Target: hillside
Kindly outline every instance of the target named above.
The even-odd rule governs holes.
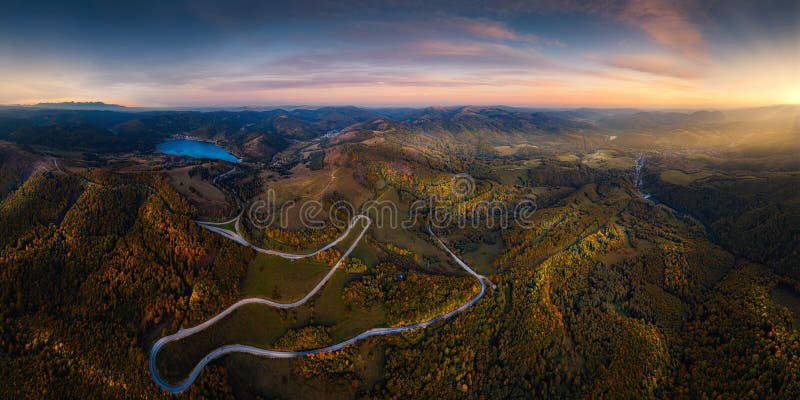
[[[147,361],[156,340],[207,321],[240,299],[251,297],[286,303],[300,299],[341,260],[342,265],[307,303],[286,310],[253,305],[244,307],[206,329],[161,348],[153,366],[170,383],[180,382],[207,353],[229,343],[289,351],[335,345],[372,329],[411,326],[446,314],[476,295],[480,287],[433,239],[434,232],[462,261],[490,281],[481,297],[460,313],[408,332],[369,338],[328,353],[282,360],[232,354],[208,364],[185,392],[185,397],[318,398],[334,393],[341,398],[458,398],[462,396],[576,398],[678,398],[733,397],[746,393],[755,398],[793,398],[799,396],[800,287],[797,269],[797,159],[742,151],[744,144],[714,150],[683,139],[686,128],[735,123],[717,113],[646,116],[629,110],[615,111],[622,120],[657,121],[660,142],[644,148],[634,145],[642,127],[620,132],[604,126],[611,111],[545,111],[474,107],[389,110],[339,108],[228,112],[156,112],[132,116],[80,111],[26,112],[12,115],[19,124],[0,146],[0,228],[0,397],[170,398],[154,381]],[[241,164],[170,156],[143,151],[149,144],[178,132],[208,139],[247,155]],[[373,221],[360,237],[333,222],[349,215],[327,210],[344,201],[354,209],[387,201],[410,225],[379,223],[385,209],[364,212]],[[343,235],[341,243],[302,259],[286,259],[241,245],[291,253],[313,252]],[[306,202],[322,208],[320,214],[303,214]],[[269,211],[267,200],[291,208]],[[322,229],[302,221],[319,217]],[[445,210],[453,219],[437,223]],[[640,159],[639,181],[632,166]],[[86,154],[99,151],[102,162]]]

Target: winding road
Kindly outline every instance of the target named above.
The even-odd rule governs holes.
[[[211,222],[197,222],[203,227],[250,248],[260,253],[277,256],[288,259],[299,259],[312,257],[335,246],[347,237],[356,223],[360,220],[367,220],[366,225],[357,239],[356,244],[360,241],[372,221],[365,215],[361,214],[357,215],[351,220],[346,229],[338,238],[324,246],[312,252],[300,254],[282,252],[270,249],[263,248],[249,242],[242,236],[239,227],[240,220],[243,212],[243,210],[238,216],[229,221],[217,223]],[[236,232],[219,227],[225,224],[235,223]]]
[[[236,171],[236,166],[233,166],[232,169],[213,178],[212,180],[212,184],[215,184],[218,180],[223,178],[232,173]]]
[[[336,351],[370,337],[394,334],[427,327],[439,321],[447,319],[469,308],[485,295],[487,281],[494,290],[495,285],[486,277],[477,273],[453,253],[432,230],[429,225],[428,232],[438,243],[464,270],[477,279],[480,284],[480,292],[460,306],[448,312],[436,316],[426,321],[404,326],[377,328],[373,328],[342,342],[326,347],[301,351],[292,351],[270,350],[242,344],[224,345],[213,350],[200,360],[185,379],[175,384],[165,382],[159,374],[155,365],[157,354],[164,345],[184,338],[199,332],[213,325],[244,305],[253,304],[260,304],[283,309],[296,307],[305,303],[315,295],[333,275],[343,261],[361,241],[373,221],[367,216],[362,214],[354,216],[344,233],[332,242],[313,252],[305,254],[295,254],[260,248],[244,239],[238,231],[240,215],[225,223],[210,223],[198,222],[205,228],[262,253],[278,256],[289,259],[299,259],[313,256],[334,246],[346,238],[354,226],[360,221],[366,221],[359,235],[331,269],[309,293],[299,300],[291,303],[281,303],[261,298],[248,298],[238,301],[210,319],[196,326],[180,330],[157,341],[150,350],[149,367],[153,380],[163,389],[172,393],[179,393],[187,389],[195,380],[208,363],[224,355],[231,353],[245,353],[268,358],[293,358]],[[235,221],[237,233],[215,226]]]

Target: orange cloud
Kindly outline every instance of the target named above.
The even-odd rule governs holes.
[[[641,29],[657,43],[696,60],[705,60],[705,45],[701,31],[689,20],[687,9],[692,8],[691,3],[684,3],[681,7],[678,3],[665,0],[630,0],[623,9],[619,17],[622,21]]]
[[[508,28],[504,23],[500,22],[481,19],[459,18],[455,18],[449,23],[452,27],[479,38],[502,41],[519,41],[532,43],[539,40],[535,35],[525,34],[520,34]]]
[[[475,42],[451,42],[439,40],[429,40],[418,43],[412,47],[427,54],[442,55],[480,56],[485,55],[490,52],[490,46],[487,44]]]
[[[687,63],[686,61],[663,55],[653,54],[640,54],[636,55],[588,56],[588,58],[606,65],[655,75],[659,75],[692,80],[701,78],[705,75],[703,70],[699,66],[694,63]]]

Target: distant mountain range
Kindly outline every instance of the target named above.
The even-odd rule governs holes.
[[[365,108],[350,106],[311,108],[278,108],[263,110],[211,111],[159,110],[138,109],[100,102],[68,102],[63,103],[41,103],[34,106],[0,107],[0,139],[24,144],[92,151],[148,151],[159,141],[176,134],[227,140],[232,145],[259,149],[258,156],[268,156],[289,146],[292,141],[313,139],[333,132],[344,131],[360,133],[355,137],[364,137],[383,132],[405,135],[422,135],[432,139],[466,143],[486,143],[494,146],[554,139],[561,135],[599,138],[617,136],[617,142],[641,146],[647,143],[692,141],[697,144],[712,138],[720,144],[733,143],[734,136],[759,143],[758,133],[778,132],[780,136],[771,136],[771,144],[792,144],[792,135],[797,136],[800,106],[779,106],[719,111],[711,110],[688,112],[662,111],[644,111],[632,109],[588,109],[554,110],[517,108],[501,106],[474,106],[407,108]]]
[[[32,106],[33,107],[43,109],[72,110],[111,110],[111,111],[128,110],[131,108],[120,105],[103,103],[105,102],[68,102],[46,103],[38,103]]]
[[[499,105],[491,106],[476,106],[472,105],[456,106],[403,107],[321,106],[297,105],[269,106],[206,106],[184,107],[132,107],[98,101],[82,102],[71,101],[67,102],[42,102],[31,105],[0,105],[0,109],[91,110],[169,112],[273,112],[279,110],[307,115],[311,115],[323,112],[334,112],[343,115],[362,114],[366,112],[394,119],[406,119],[411,116],[427,114],[454,117],[462,117],[468,115],[495,113],[510,115],[517,115],[538,113],[558,116],[565,119],[583,119],[596,121],[606,119],[625,118],[632,120],[646,121],[648,125],[656,125],[667,124],[688,119],[699,121],[721,120],[733,116],[745,116],[749,119],[767,116],[771,117],[788,112],[798,112],[800,105],[780,105],[720,110],[643,110],[635,108],[552,108],[517,107]]]

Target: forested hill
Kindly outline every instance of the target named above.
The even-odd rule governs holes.
[[[238,298],[239,279],[251,255],[249,251],[203,230],[192,221],[188,204],[175,192],[156,177],[101,175],[90,183],[74,175],[53,172],[35,176],[0,203],[0,294],[0,351],[2,362],[0,398],[40,397],[45,398],[140,398],[160,395],[153,385],[147,369],[147,351],[159,328],[175,331],[185,320],[185,313],[209,314]],[[186,303],[187,297],[200,284],[216,294],[200,302]]]
[[[45,104],[35,107],[0,107],[0,139],[28,145],[95,152],[150,152],[158,142],[171,135],[180,134],[224,140],[241,149],[253,141],[262,142],[267,153],[254,155],[268,158],[287,147],[290,141],[311,139],[345,130],[366,129],[375,124],[392,124],[396,130],[410,134],[424,134],[447,140],[473,144],[484,142],[513,144],[522,142],[541,141],[543,136],[582,135],[608,140],[611,136],[628,145],[641,145],[646,142],[661,147],[696,145],[701,140],[710,146],[715,139],[721,144],[768,145],[797,148],[796,140],[800,127],[796,118],[797,108],[791,106],[728,111],[664,112],[619,109],[601,110],[584,109],[570,110],[535,110],[504,107],[434,107],[415,109],[370,109],[354,107],[337,107],[226,111],[133,111],[125,108],[81,109],[50,108]],[[753,136],[751,131],[738,128],[756,122],[754,129],[765,131],[761,135]],[[726,129],[724,137],[715,137],[720,129]]]
[[[314,201],[327,206],[346,200],[358,206],[377,199],[393,202],[402,213],[419,212],[417,227],[372,224],[336,273],[308,303],[296,309],[243,308],[208,329],[162,348],[154,365],[169,382],[179,382],[210,351],[232,342],[272,349],[312,349],[341,342],[374,328],[416,324],[454,309],[481,289],[432,240],[426,229],[435,211],[429,200],[442,197],[446,210],[480,216],[478,226],[451,224],[436,233],[465,263],[497,284],[468,310],[419,330],[361,341],[340,351],[293,360],[274,360],[231,354],[208,365],[184,395],[189,398],[321,398],[333,394],[347,398],[800,398],[800,284],[797,273],[797,161],[792,152],[745,151],[739,145],[761,140],[764,146],[784,146],[794,129],[781,110],[751,114],[769,120],[757,135],[743,128],[727,136],[716,128],[732,122],[730,114],[643,115],[635,110],[547,111],[481,107],[375,110],[343,108],[248,111],[118,113],[105,111],[33,110],[0,113],[6,143],[0,143],[0,398],[172,398],[151,379],[147,356],[156,340],[207,320],[243,297],[261,297],[287,303],[301,297],[335,264],[350,240],[303,260],[287,260],[254,251],[229,238],[202,228],[196,221],[224,221],[215,225],[266,248],[297,252],[318,248],[340,236],[337,228],[307,229],[301,225],[265,226],[245,211],[238,224],[230,219],[273,194],[292,202]],[[177,132],[212,139],[228,149],[256,149],[241,163],[164,156],[140,150]],[[481,223],[522,202],[535,211],[527,222],[511,213],[507,225]],[[614,116],[636,120],[636,130],[619,132],[603,126]],[[105,163],[87,161],[87,153],[101,149],[134,152],[109,155]],[[455,178],[466,178],[467,194],[454,193]],[[638,183],[631,166],[645,161]],[[712,148],[696,145],[705,134]]]

